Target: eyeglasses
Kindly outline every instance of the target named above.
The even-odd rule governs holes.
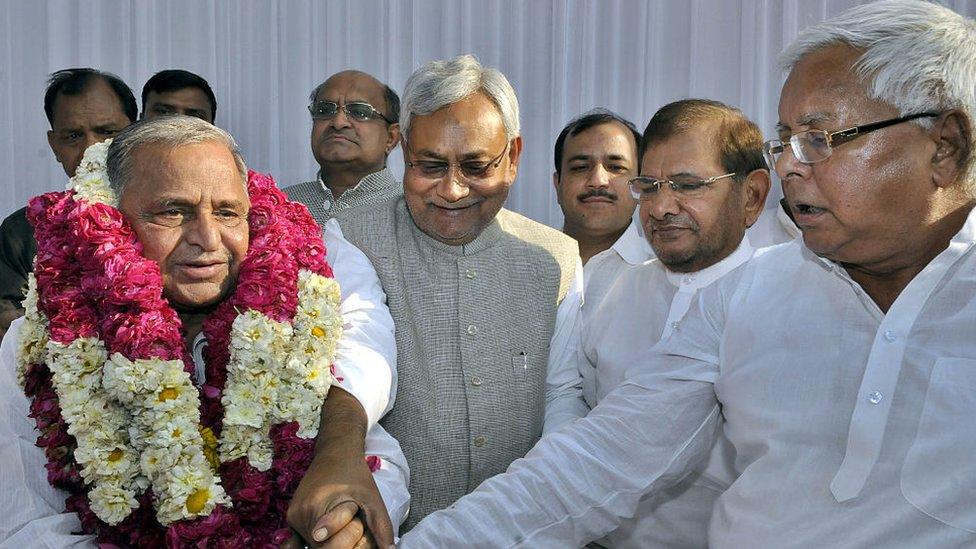
[[[778,161],[788,145],[796,158],[800,163],[809,164],[823,161],[831,156],[833,148],[866,133],[919,118],[939,116],[940,113],[924,112],[857,126],[832,132],[821,130],[810,130],[794,134],[785,142],[780,139],[769,140],[764,143],[764,156],[770,169],[774,170]]]
[[[365,102],[352,102],[342,105],[329,101],[318,101],[309,105],[308,109],[313,120],[328,120],[334,118],[340,109],[351,119],[361,122],[365,122],[378,117],[383,120],[388,124],[394,123],[385,117],[383,114],[370,104]]]
[[[486,161],[473,159],[460,162],[448,162],[436,160],[423,160],[405,161],[408,167],[417,171],[422,178],[436,180],[446,177],[451,166],[456,166],[462,177],[466,180],[482,180],[491,177],[502,161],[512,142],[508,142],[500,154]],[[412,154],[407,142],[403,141],[404,149]]]
[[[649,201],[658,196],[662,185],[667,184],[674,192],[680,196],[691,198],[698,198],[704,195],[707,187],[720,180],[736,176],[738,172],[734,172],[705,179],[690,177],[677,177],[670,180],[661,180],[646,176],[638,176],[629,180],[628,185],[633,198],[639,201]]]

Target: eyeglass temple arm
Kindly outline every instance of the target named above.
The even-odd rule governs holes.
[[[853,138],[862,133],[866,133],[905,122],[924,117],[937,117],[940,113],[922,112],[893,119],[861,125],[828,134],[830,137],[831,144],[839,140],[842,142]]]

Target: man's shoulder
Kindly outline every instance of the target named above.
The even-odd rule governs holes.
[[[391,222],[396,219],[398,206],[403,202],[403,196],[398,194],[385,197],[378,201],[349,208],[337,213],[335,218],[343,229],[350,228],[360,228],[374,226],[378,223]]]
[[[531,246],[539,247],[553,254],[558,258],[565,256],[574,260],[579,257],[578,246],[574,239],[557,230],[512,211],[502,208],[496,217],[503,232]]]
[[[317,180],[313,180],[296,184],[281,188],[281,191],[287,195],[292,200],[304,201],[303,198],[310,197],[315,197],[323,194],[320,184]]]

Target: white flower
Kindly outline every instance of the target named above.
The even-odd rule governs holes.
[[[134,492],[116,483],[102,483],[93,487],[88,494],[92,511],[102,520],[111,525],[116,525],[128,516],[138,506]]]
[[[84,156],[73,177],[69,180],[68,189],[74,189],[79,197],[91,203],[104,203],[114,207],[117,206],[117,197],[115,191],[111,188],[106,171],[106,160],[108,147],[112,139],[89,146],[86,150]]]

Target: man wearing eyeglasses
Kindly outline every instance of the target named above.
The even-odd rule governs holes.
[[[732,485],[716,500],[708,532],[709,547],[973,547],[976,543],[973,418],[976,414],[976,186],[973,124],[976,105],[971,76],[976,73],[976,23],[936,4],[914,0],[889,0],[861,5],[803,31],[781,57],[789,72],[779,100],[779,139],[767,145],[803,239],[769,248],[702,291],[677,329],[637,363],[653,366],[654,373],[633,375],[604,399],[587,417],[547,437],[503,476],[490,479],[450,509],[431,515],[401,541],[404,547],[451,546],[453,541],[473,541],[472,546],[578,546],[606,532],[634,512],[642,496],[658,497],[705,460],[719,430],[736,449]]]
[[[750,259],[754,251],[746,232],[762,212],[770,186],[769,173],[764,162],[761,131],[737,109],[712,100],[689,99],[668,104],[657,111],[646,126],[641,147],[640,176],[618,175],[613,186],[625,190],[638,204],[640,222],[657,258],[621,269],[592,309],[588,300],[581,329],[580,366],[584,379],[595,378],[595,388],[584,382],[584,393],[591,408],[632,374],[650,371],[655,365],[638,362],[647,347],[676,331],[698,292]],[[707,527],[715,500],[734,478],[729,472],[736,453],[724,436],[717,437],[707,467],[699,468],[677,485],[640,503],[634,516],[598,543],[612,548],[707,547]]]
[[[570,237],[501,207],[516,176],[522,147],[517,98],[507,79],[497,70],[484,68],[470,54],[448,61],[429,62],[415,71],[406,84],[401,125],[404,130],[404,196],[378,206],[353,209],[338,216],[344,235],[371,258],[385,289],[396,327],[398,376],[395,406],[381,423],[400,443],[409,464],[411,504],[406,529],[433,511],[446,507],[527,452],[543,433],[586,413],[577,365],[562,356],[577,338],[582,289],[579,250]],[[319,497],[330,492],[334,487],[322,486]]]
[[[311,150],[320,167],[318,179],[282,189],[290,198],[304,203],[318,222],[323,225],[340,211],[357,206],[378,203],[401,193],[402,188],[386,165],[388,156],[400,140],[399,119],[400,102],[396,92],[370,75],[359,71],[348,70],[334,74],[313,90],[308,108],[312,119]]]

